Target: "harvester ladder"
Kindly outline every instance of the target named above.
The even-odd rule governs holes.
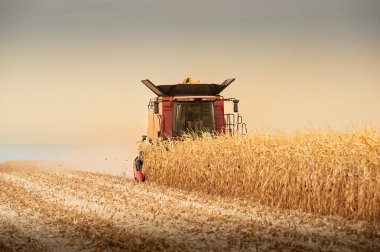
[[[225,116],[226,124],[226,131],[231,134],[235,134],[235,133],[244,135],[247,134],[247,128],[245,123],[244,123],[241,115],[237,114],[237,116],[234,114],[229,113],[224,115]]]

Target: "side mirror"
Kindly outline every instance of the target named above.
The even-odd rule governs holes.
[[[154,113],[157,114],[159,113],[159,102],[158,101],[154,101]]]
[[[238,113],[238,106],[239,100],[235,100],[233,101],[234,105],[234,113]]]

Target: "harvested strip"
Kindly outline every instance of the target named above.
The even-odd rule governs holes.
[[[87,215],[59,203],[48,202],[37,194],[20,187],[11,182],[1,179],[0,184],[8,189],[1,192],[2,198],[8,199],[7,202],[13,209],[27,209],[30,215],[27,215],[32,219],[40,217],[39,221],[45,225],[48,230],[54,227],[58,228],[60,236],[67,237],[84,248],[89,249],[97,249],[103,250],[107,248],[126,250],[144,250],[143,242],[148,245],[151,249],[161,250],[175,246],[181,249],[181,245],[161,239],[152,238],[147,234],[141,232],[134,234],[129,233],[124,229],[117,228],[107,221],[95,214]],[[25,212],[19,212],[20,215],[25,214]],[[54,248],[60,248],[61,244]]]
[[[31,226],[26,219],[19,218],[17,213],[10,208],[5,205],[0,205],[0,251],[15,251],[13,250],[22,251],[39,251],[46,250],[47,246],[39,240],[32,237],[29,230],[24,227],[27,226],[31,227]],[[2,200],[1,195],[0,196],[0,200]]]
[[[7,180],[38,194],[47,199],[58,202],[67,208],[85,213],[90,212],[107,219],[108,223],[115,227],[124,227],[134,233],[147,233],[153,237],[165,237],[175,244],[177,249],[181,246],[194,249],[252,249],[289,248],[293,250],[338,249],[348,248],[354,250],[379,248],[378,226],[373,226],[365,222],[348,222],[341,218],[316,217],[312,215],[276,210],[269,211],[264,207],[252,207],[239,200],[231,200],[220,198],[215,199],[194,193],[179,192],[166,188],[162,188],[147,184],[142,185],[117,177],[94,175],[90,173],[80,174],[39,172],[35,173],[21,172],[12,172],[8,174],[2,174],[3,179]],[[80,202],[79,207],[74,204]]]

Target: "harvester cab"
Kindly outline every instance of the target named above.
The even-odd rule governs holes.
[[[143,135],[143,140],[151,141],[164,140],[179,140],[186,134],[196,134],[200,136],[205,133],[213,135],[222,133],[239,134],[245,134],[247,131],[246,125],[239,114],[238,109],[239,100],[232,98],[225,98],[219,94],[235,81],[235,78],[229,79],[220,84],[211,84],[201,83],[190,78],[186,78],[182,83],[167,85],[156,85],[148,79],[142,81],[143,84],[156,94],[156,97],[150,99],[148,106],[148,124],[147,135]],[[142,158],[137,157],[134,162],[134,175],[136,180],[141,181],[145,180],[142,170]],[[225,102],[233,102],[233,113],[225,113]]]

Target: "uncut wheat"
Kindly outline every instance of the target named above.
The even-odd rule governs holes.
[[[144,170],[149,181],[159,184],[182,189],[198,191],[225,196],[242,197],[271,206],[295,209],[321,214],[330,214],[371,221],[380,221],[380,135],[377,128],[366,128],[362,130],[348,130],[342,133],[331,131],[320,131],[296,132],[292,134],[287,134],[278,132],[269,134],[257,133],[241,136],[221,135],[216,137],[206,136],[199,138],[186,137],[181,141],[165,141],[140,146],[144,153]]]

